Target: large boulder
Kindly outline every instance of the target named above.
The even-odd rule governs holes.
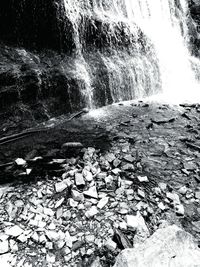
[[[127,249],[121,252],[117,258],[114,267],[200,267],[200,250],[197,243],[191,235],[175,225],[174,225],[158,230],[142,244],[139,247],[131,249]]]

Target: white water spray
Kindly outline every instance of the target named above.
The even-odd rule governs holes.
[[[152,44],[147,52],[141,52],[141,44],[138,35],[138,43],[132,43],[133,50],[131,53],[123,49],[121,50],[114,47],[110,47],[109,53],[98,51],[98,57],[94,58],[93,63],[96,58],[101,58],[102,63],[107,70],[106,73],[105,90],[109,91],[113,102],[138,98],[142,98],[151,95],[155,95],[159,90],[162,91],[162,95],[154,99],[175,103],[187,101],[192,102],[200,102],[200,86],[195,77],[195,69],[199,68],[200,64],[198,59],[192,59],[188,47],[188,22],[190,19],[187,0],[64,0],[65,5],[66,15],[73,25],[74,31],[74,41],[76,45],[76,71],[85,84],[85,88],[82,92],[88,103],[88,107],[95,107],[95,101],[93,92],[100,89],[95,87],[96,72],[96,67],[83,52],[83,47],[84,41],[79,27],[85,19],[91,21],[95,25],[96,20],[109,25],[109,30],[107,38],[115,36],[116,25],[121,22],[125,23],[132,34],[137,37],[136,24]],[[110,99],[105,99],[104,104],[108,103]],[[190,64],[195,61],[195,67]],[[89,50],[88,54],[95,53]],[[87,31],[86,27],[83,31]]]
[[[159,63],[161,76],[163,95],[161,95],[161,99],[165,101],[178,103],[184,101],[191,101],[195,102],[200,101],[200,84],[196,81],[194,72],[192,69],[190,59],[190,54],[187,45],[187,38],[188,34],[187,21],[189,12],[186,0],[180,0],[179,9],[176,5],[174,0],[126,0],[126,7],[129,20],[136,22],[150,39],[151,39],[155,47]]]

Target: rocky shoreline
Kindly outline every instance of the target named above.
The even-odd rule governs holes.
[[[1,230],[0,239],[0,254],[9,255],[11,262],[9,266],[113,266],[117,255],[124,249],[134,247],[143,242],[161,226],[175,224],[187,231],[199,241],[200,209],[200,192],[199,159],[200,155],[199,134],[199,116],[200,108],[199,104],[177,106],[173,106],[151,103],[136,102],[132,103],[112,105],[84,115],[80,118],[68,122],[64,119],[57,121],[48,133],[26,137],[27,141],[18,140],[10,144],[1,145],[1,154],[3,166],[1,170],[1,177],[9,177],[14,183],[1,186],[0,197]],[[5,151],[10,151],[8,156]],[[20,150],[22,143],[24,147]]]

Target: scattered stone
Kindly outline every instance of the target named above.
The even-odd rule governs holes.
[[[113,165],[116,169],[121,163],[121,162],[118,158],[114,158],[116,159],[113,161]]]
[[[136,230],[136,234],[134,238],[135,245],[136,244],[138,244],[144,241],[149,235],[150,234],[145,222],[144,218],[142,216],[138,210],[137,215],[126,215],[127,226],[132,229],[135,230]]]
[[[149,181],[147,177],[148,176],[139,176],[137,177],[140,182],[149,182]]]
[[[99,209],[103,209],[107,204],[109,200],[109,197],[105,197],[103,198],[99,201],[97,206]]]
[[[112,173],[115,175],[117,175],[122,171],[118,168],[114,168],[116,169],[112,169]]]
[[[6,235],[14,237],[16,237],[20,236],[23,232],[24,230],[17,225],[14,226],[10,228],[7,228],[5,231]]]
[[[175,193],[173,193],[167,192],[166,195],[169,200],[173,201],[174,204],[180,204],[180,200],[178,195]]]
[[[110,163],[112,163],[115,159],[115,155],[112,153],[108,153],[105,155],[105,159]]]
[[[164,211],[166,208],[165,206],[161,201],[158,205],[159,208]]]
[[[138,192],[138,196],[141,196],[139,197],[145,198],[145,192],[140,189],[138,189],[137,194]]]
[[[188,188],[186,186],[182,186],[178,191],[180,194],[185,195],[187,192]]]
[[[55,207],[56,209],[60,207],[63,203],[65,199],[64,197],[60,199],[55,205]]]
[[[122,170],[127,171],[133,171],[135,169],[133,164],[128,163],[122,166]]]
[[[117,249],[117,245],[112,239],[108,239],[105,243],[105,248],[106,246],[109,250],[114,251],[115,251],[116,247]]]
[[[55,189],[57,193],[60,193],[64,191],[68,186],[67,187],[66,183],[64,183],[63,181],[55,184]]]
[[[195,193],[195,198],[199,199],[200,201],[200,191],[196,192]]]
[[[79,202],[83,202],[84,201],[84,197],[83,193],[81,193],[75,190],[72,190],[71,192],[73,200]]]
[[[185,214],[184,207],[181,203],[179,206],[178,204],[175,208],[177,214],[183,216]]]
[[[72,240],[72,239],[68,231],[66,232],[65,233],[65,240],[64,238],[67,247],[72,248],[72,243],[73,245]]]
[[[68,202],[69,200],[69,206],[73,208],[76,208],[78,206],[78,202],[73,200],[72,198],[69,198]]]
[[[85,169],[84,169],[82,173],[83,175],[86,180],[86,181],[90,182],[93,181],[93,176],[91,172]]]
[[[63,214],[63,210],[62,207],[59,207],[56,212],[56,218],[59,219],[61,218]]]
[[[133,163],[135,159],[130,155],[126,155],[124,158],[124,160],[130,163]]]
[[[90,218],[96,215],[97,213],[98,215],[98,211],[97,208],[94,206],[92,206],[87,212],[86,210],[85,216],[88,218]]]
[[[27,162],[23,159],[21,158],[19,158],[15,160],[16,164],[19,166],[25,166]]]
[[[0,239],[0,255],[3,254],[7,253],[8,251],[9,253],[9,244],[8,240],[1,241]]]
[[[83,192],[83,193],[85,196],[97,199],[98,198],[98,194],[97,191],[96,186],[92,186],[94,187],[89,188],[89,190]]]
[[[160,189],[164,192],[167,190],[167,184],[162,182],[161,181],[158,185]]]
[[[76,185],[82,187],[80,186],[85,186],[85,181],[82,174],[80,173],[75,173],[75,183]]]

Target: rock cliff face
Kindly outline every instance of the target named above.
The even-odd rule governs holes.
[[[189,0],[189,5],[191,16],[194,22],[193,27],[190,27],[191,31],[191,41],[193,48],[193,52],[196,56],[200,57],[200,2],[197,0]]]
[[[0,5],[0,38],[2,42],[0,48],[0,53],[2,60],[0,68],[0,93],[1,109],[7,109],[15,105],[31,110],[37,108],[42,109],[41,113],[50,116],[74,111],[83,107],[96,107],[122,100],[128,100],[140,96],[137,87],[139,76],[143,87],[147,89],[141,95],[148,95],[152,86],[155,90],[159,90],[159,72],[153,48],[149,40],[136,25],[130,24],[124,20],[124,14],[120,18],[115,14],[113,2],[97,4],[95,1],[86,1],[81,2],[62,0],[1,0]],[[114,19],[109,17],[107,11],[114,12]],[[151,73],[155,73],[154,77],[149,79]]]

